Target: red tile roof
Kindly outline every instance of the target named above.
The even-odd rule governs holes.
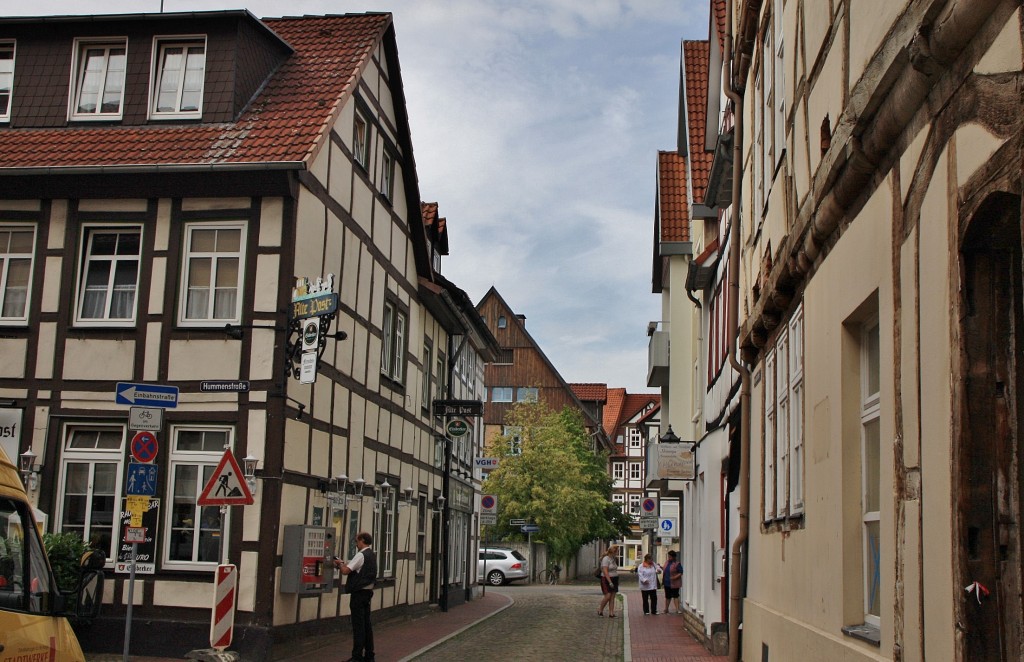
[[[137,127],[108,126],[41,129],[16,129],[0,132],[0,168],[154,166],[158,165],[201,166],[224,164],[294,163],[310,161],[323,143],[327,128],[332,124],[393,18],[387,13],[268,19],[262,21],[296,52],[283,63],[236,121],[227,123]]]
[[[606,384],[596,383],[570,383],[569,386],[580,401],[589,401],[606,402],[608,391]]]
[[[716,30],[720,51],[724,50],[724,37],[726,29],[727,0],[712,0],[712,12],[714,16]]]
[[[710,60],[709,41],[684,41],[683,50],[685,78],[689,164],[690,168],[694,202],[704,201],[714,153],[705,150],[705,133],[708,119],[707,114],[708,88]]]
[[[686,187],[686,159],[676,152],[660,151],[658,155],[658,200],[661,230],[661,241],[689,241],[689,216]]]
[[[614,441],[620,428],[633,418],[641,411],[651,403],[660,406],[661,398],[660,394],[628,394],[625,388],[609,388],[607,403],[604,409],[602,425],[607,435]]]

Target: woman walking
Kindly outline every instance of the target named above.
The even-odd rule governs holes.
[[[603,597],[597,612],[598,616],[604,616],[604,607],[608,606],[609,618],[615,618],[616,596],[618,592],[619,582],[617,559],[618,546],[613,544],[607,550],[600,563],[601,573],[601,585]]]
[[[642,598],[644,616],[649,614],[658,615],[657,604],[658,575],[661,571],[661,568],[653,562],[650,554],[645,554],[641,565],[637,567],[637,572]]]
[[[677,553],[673,550],[668,551],[668,560],[664,567],[665,613],[672,613],[672,605],[675,605],[675,614],[681,613],[679,601],[680,590],[682,583],[682,576],[683,568],[681,563],[677,559]]]

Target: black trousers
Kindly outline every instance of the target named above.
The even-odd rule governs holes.
[[[652,590],[641,590],[642,597],[643,609],[645,614],[650,613],[657,614],[657,605],[658,599],[657,595],[658,593],[656,589]]]
[[[353,636],[352,659],[357,660],[363,660],[367,662],[371,662],[375,659],[373,635],[370,614],[371,599],[373,594],[373,590],[359,590],[350,594],[350,602]]]

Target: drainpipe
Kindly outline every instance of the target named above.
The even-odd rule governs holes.
[[[729,74],[723,76],[723,92],[733,104],[734,126],[730,242],[728,269],[729,302],[727,311],[728,329],[733,345],[729,357],[730,365],[741,377],[740,402],[740,457],[738,531],[731,550],[729,629],[729,662],[738,662],[740,658],[740,625],[742,621],[742,607],[746,583],[746,575],[743,554],[748,536],[749,524],[750,386],[750,372],[739,360],[739,334],[738,313],[740,293],[739,283],[740,261],[740,202],[742,167],[743,125],[743,91],[733,89],[734,71],[738,57],[733,45],[733,1],[727,3],[725,50],[729,64]]]

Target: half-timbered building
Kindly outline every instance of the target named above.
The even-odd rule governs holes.
[[[81,636],[88,650],[118,650],[129,589],[122,541],[126,491],[133,490],[134,403],[157,419],[156,484],[143,519],[148,539],[136,571],[132,651],[175,655],[207,646],[214,571],[222,558],[238,566],[235,645],[247,659],[264,659],[275,642],[337,628],[349,605],[316,558],[350,555],[357,531],[371,531],[381,567],[372,609],[404,612],[437,600],[450,575],[439,570],[445,547],[439,525],[452,499],[438,440],[442,431],[429,402],[448,388],[453,336],[480,336],[469,300],[439,276],[440,235],[425,231],[392,18],[384,13],[259,20],[246,11],[0,19],[0,412],[20,430],[13,456],[32,455],[33,496],[53,531],[78,532],[110,557],[102,620]],[[255,504],[220,509],[199,503],[227,448],[249,463]],[[472,479],[460,480],[460,512],[472,512]],[[468,452],[458,451],[457,467],[468,467]]]

